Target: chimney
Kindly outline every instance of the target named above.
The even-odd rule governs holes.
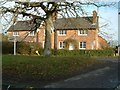
[[[96,24],[97,22],[97,13],[94,9],[93,14],[93,24]]]

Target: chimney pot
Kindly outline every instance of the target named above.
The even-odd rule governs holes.
[[[97,23],[97,13],[94,9],[93,14],[93,24]]]

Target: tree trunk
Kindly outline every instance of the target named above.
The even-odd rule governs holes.
[[[54,55],[57,55],[57,30],[55,30],[54,33]]]
[[[44,51],[44,56],[46,57],[51,55],[51,32],[52,32],[54,28],[53,24],[52,15],[49,15],[47,19],[45,21],[45,44],[44,48],[45,46]]]

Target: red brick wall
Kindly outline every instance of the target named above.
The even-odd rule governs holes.
[[[96,30],[88,30],[88,34],[84,36],[85,35],[81,36],[83,35],[78,35],[78,30],[67,30],[67,32],[66,36],[60,36],[58,35],[57,38],[57,43],[61,42],[59,41],[64,41],[64,40],[69,38],[74,39],[78,42],[86,42],[86,49],[91,49],[92,48],[91,43],[96,40],[95,34],[96,36]],[[59,44],[58,43],[57,48],[59,48]],[[93,48],[96,48],[96,44],[95,47]],[[57,33],[58,34],[58,31]]]
[[[86,42],[86,49],[96,49],[97,47],[97,41],[96,37],[97,33],[97,30],[88,30],[88,34],[86,36],[82,35],[84,36],[78,35],[78,30],[67,30],[67,32],[66,36],[59,36],[58,34],[58,30],[57,33],[57,47],[59,50],[59,42],[63,41],[69,38],[69,39],[73,39],[77,41],[78,42]],[[43,45],[41,46],[45,45],[43,44],[45,41],[45,30],[43,25],[42,27],[40,27],[38,34],[38,42],[39,42]],[[103,45],[104,46],[108,46],[107,42],[103,38],[99,36],[98,39],[98,49],[101,49]],[[27,36],[25,40],[23,41],[30,42],[28,41],[35,42],[36,42],[37,38],[36,34],[35,36]],[[28,34],[28,31],[27,31],[21,31],[20,30],[19,35],[20,38],[24,38],[27,32]],[[51,35],[51,48],[54,48],[54,32],[52,32]],[[13,36],[13,32],[8,32],[8,37]],[[92,46],[93,42],[94,40],[94,47]]]
[[[19,36],[16,36],[17,39],[21,41],[22,40],[27,42],[36,42],[36,36],[27,36],[26,38],[25,37],[29,31],[18,31],[19,32]],[[7,32],[8,38],[10,38],[13,37],[13,32]],[[25,38],[25,39],[24,38]]]
[[[102,49],[106,47],[110,47],[109,46],[106,40],[100,36],[98,36],[99,44],[99,49]]]

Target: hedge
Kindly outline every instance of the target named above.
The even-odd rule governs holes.
[[[13,43],[11,42],[2,42],[2,54],[13,54],[14,50],[13,49]]]
[[[96,57],[101,56],[114,56],[114,50],[111,48],[107,48],[103,50],[70,50],[72,51],[68,50],[64,50],[64,49],[57,50],[57,56],[79,56],[83,57],[81,56],[85,57],[98,56]],[[35,51],[37,50],[41,56],[42,55],[44,54],[44,50],[45,49],[41,48],[41,44],[39,43],[31,43],[21,42],[17,42],[17,51],[16,49],[17,53],[18,54],[33,55],[37,55]],[[13,42],[3,42],[2,45],[2,53],[5,54],[13,54]],[[54,54],[54,50],[51,50],[52,54],[53,56]]]
[[[31,43],[27,42],[17,42],[16,45],[16,53],[19,54],[32,55],[36,54],[35,51],[40,49],[38,48],[41,48],[41,44],[39,43],[33,43],[29,42]],[[2,42],[2,54],[13,54],[14,52],[14,43],[12,42]]]
[[[114,50],[112,49],[106,49],[104,50],[70,50],[72,51],[66,50],[58,50],[57,55],[62,56],[82,56],[86,57],[97,56],[114,56]]]

